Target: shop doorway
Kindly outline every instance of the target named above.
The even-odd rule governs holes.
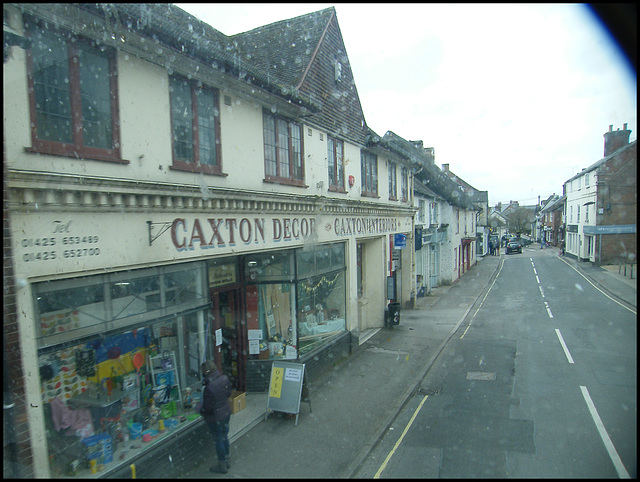
[[[242,328],[246,325],[243,321],[245,316],[243,306],[241,289],[211,291],[213,321],[212,326],[213,344],[216,339],[215,335],[217,330],[221,330],[222,336],[222,344],[214,349],[216,365],[229,377],[234,390],[245,391],[246,376],[245,378],[246,354],[244,341],[246,337]]]

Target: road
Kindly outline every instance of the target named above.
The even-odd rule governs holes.
[[[637,476],[637,394],[636,314],[603,293],[560,257],[547,255],[539,249],[527,248],[520,254],[504,256],[497,274],[440,355],[423,381],[420,390],[405,406],[394,423],[360,468],[357,478],[393,478],[408,477],[449,478],[472,477],[544,478],[559,477],[624,478]]]

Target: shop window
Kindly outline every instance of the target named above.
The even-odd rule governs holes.
[[[62,289],[51,291],[41,291],[36,294],[36,308],[40,316],[39,320],[40,326],[38,331],[41,337],[53,336],[72,331],[83,326],[91,326],[102,323],[106,320],[105,301],[105,291],[102,283],[96,284],[87,283],[86,285],[74,287],[64,282]]]
[[[28,51],[28,68],[29,98],[32,116],[32,151],[50,154],[108,161],[127,162],[120,159],[116,62],[114,50],[48,25],[42,25],[28,20],[27,27],[33,46]]]
[[[76,457],[81,460],[77,475],[89,477],[89,459],[95,458],[108,469],[133,457],[163,439],[162,433],[144,441],[139,434],[135,441],[127,441],[143,430],[156,431],[172,427],[180,431],[190,426],[196,418],[195,407],[201,395],[200,363],[205,359],[213,359],[214,344],[211,339],[206,340],[206,318],[205,311],[201,310],[163,320],[158,320],[143,326],[93,338],[39,353],[40,377],[48,448],[53,476],[66,476],[71,461]],[[104,441],[104,447],[98,451],[94,445],[96,441]],[[137,450],[130,450],[131,445],[138,445]],[[142,366],[136,363],[138,356],[142,361]]]
[[[316,270],[319,272],[323,272],[329,270],[331,267],[331,251],[329,246],[324,246],[316,248]]]
[[[255,281],[273,281],[292,280],[294,277],[294,261],[291,250],[282,252],[277,252],[266,254],[258,254],[246,256],[245,261],[245,272],[248,280]]]
[[[38,341],[40,347],[50,346],[135,325],[199,308],[208,303],[203,286],[203,267],[199,262],[188,265],[145,269],[62,281],[38,283],[34,285],[36,316],[39,322]]]
[[[200,365],[204,359],[213,359],[215,344],[210,324],[210,306],[207,298],[203,262],[145,269],[67,280],[33,284],[35,313],[40,323],[38,359],[48,447],[54,476],[65,476],[73,453],[83,459],[87,447],[99,439],[110,449],[95,456],[108,468],[122,461],[111,456],[117,450],[126,460],[137,455],[140,450],[124,451],[127,436],[131,436],[129,424],[138,424],[148,430],[160,430],[160,420],[168,424],[172,419],[180,431],[191,424],[180,424],[179,419],[194,420],[193,409],[200,393]],[[88,460],[79,467],[79,474],[89,476]],[[139,448],[151,447],[163,437],[158,436]],[[191,389],[191,409],[188,403],[187,387]]]
[[[330,338],[346,330],[345,313],[345,271],[338,271],[312,277],[306,280],[297,283],[298,329],[298,347],[300,355],[304,355]]]
[[[264,359],[295,358],[306,353],[346,329],[345,314],[346,303],[345,282],[345,246],[341,243],[309,247],[295,251],[295,259],[292,251],[245,256],[245,269],[249,283],[247,287],[247,324],[249,339],[249,355]]]
[[[297,271],[298,277],[305,277],[309,276],[314,272],[315,266],[315,252],[312,250],[309,251],[305,250],[301,250],[296,253]]]
[[[296,283],[297,329],[299,354],[303,355],[346,329],[345,315],[346,311],[345,266],[345,245],[341,242],[296,252],[299,281]],[[313,268],[306,262],[304,273],[300,270],[300,259],[310,260],[309,251],[315,252]]]

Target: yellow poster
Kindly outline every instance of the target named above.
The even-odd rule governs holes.
[[[283,380],[283,376],[284,368],[278,367],[272,367],[272,377],[270,389],[270,398],[280,398]]]

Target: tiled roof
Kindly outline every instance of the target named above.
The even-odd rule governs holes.
[[[232,36],[231,40],[243,59],[283,84],[294,87],[298,86],[302,80],[305,71],[310,63],[331,18],[335,15],[335,10],[332,6],[328,8],[290,19],[280,21]]]
[[[437,199],[438,200],[445,200],[440,196],[434,192],[425,185],[420,179],[414,178],[414,190],[421,195]]]
[[[152,3],[136,4],[116,3],[114,4],[75,4],[81,9],[106,19],[108,25],[112,25],[114,29],[129,30],[154,40],[159,44],[168,46],[176,51],[244,81],[264,88],[275,94],[303,103],[314,110],[318,110],[318,105],[295,90],[288,81],[286,76],[277,77],[267,68],[268,62],[263,61],[260,56],[249,56],[241,52],[238,42],[186,12],[174,4],[156,4]],[[267,58],[270,54],[263,52],[262,56]]]
[[[565,181],[567,183],[583,175],[596,169],[602,165],[607,161],[612,158],[618,156],[628,149],[629,149],[637,144],[637,140],[635,140],[627,144],[612,152],[607,156],[602,158],[581,171]]]
[[[453,205],[467,209],[474,209],[471,199],[463,192],[458,184],[451,179],[439,168],[434,164],[423,150],[419,149],[410,141],[404,139],[391,131],[387,131],[383,138],[384,141],[394,146],[408,158],[413,162],[419,164],[422,169],[420,172],[416,173],[416,177],[421,180],[427,187]]]

